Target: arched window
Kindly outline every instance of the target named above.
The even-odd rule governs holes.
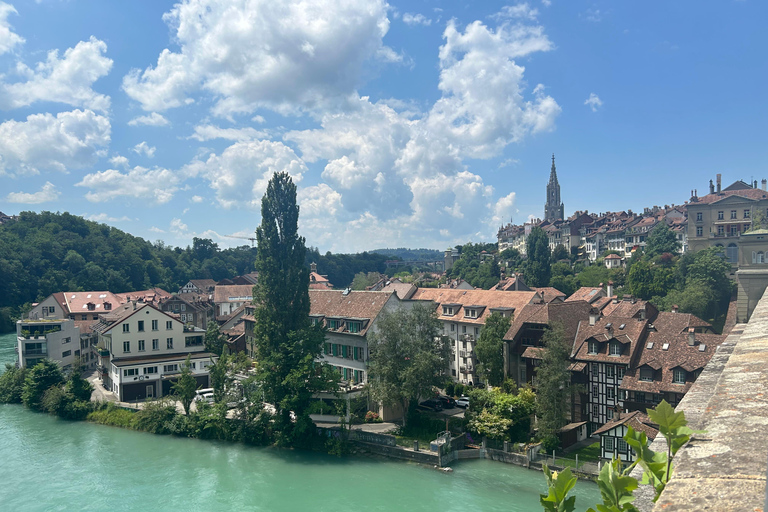
[[[726,249],[726,257],[729,262],[734,264],[738,262],[738,247],[735,243],[730,243]]]

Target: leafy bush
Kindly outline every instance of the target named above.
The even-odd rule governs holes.
[[[163,399],[155,401],[149,401],[144,404],[144,408],[136,413],[133,422],[134,429],[162,435],[167,435],[172,433],[172,423],[178,414],[174,402]]]
[[[455,396],[455,385],[456,384],[451,381],[446,384],[445,388],[445,392],[447,396]]]
[[[18,368],[14,365],[10,364],[6,364],[5,372],[0,377],[0,403],[22,403],[22,395],[26,374],[26,369]]]
[[[380,423],[384,421],[381,418],[378,413],[372,411],[368,411],[365,416],[365,422],[368,423]]]
[[[132,428],[135,415],[133,411],[121,408],[114,404],[113,402],[95,404],[95,410],[88,414],[86,418],[88,421],[104,425],[126,428]]]
[[[44,394],[49,388],[62,384],[64,380],[62,373],[59,367],[55,362],[48,360],[44,360],[26,372],[25,380],[22,395],[22,401],[28,407],[35,410],[43,410],[42,402]]]

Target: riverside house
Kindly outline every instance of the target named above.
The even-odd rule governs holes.
[[[200,388],[210,387],[208,366],[216,356],[204,351],[204,330],[183,324],[178,317],[172,316],[149,304],[137,302],[130,302],[107,313],[100,314],[98,323],[92,327],[98,336],[98,349],[99,372],[104,387],[115,393],[120,401],[140,400],[168,395],[171,391],[171,385],[178,378],[182,366],[188,355],[191,356],[192,372]]]

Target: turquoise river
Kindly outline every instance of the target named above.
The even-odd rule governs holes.
[[[443,473],[417,464],[364,457],[339,458],[318,454],[160,436],[82,422],[72,423],[29,411],[18,405],[0,405],[0,512],[50,511],[206,511],[326,511],[331,512],[381,510],[394,511],[540,511],[538,497],[545,487],[543,473],[485,460],[463,461],[455,464],[453,473]],[[578,510],[584,510],[597,501],[599,494],[596,485],[580,481],[575,489]],[[0,366],[15,360],[15,335],[0,335]]]

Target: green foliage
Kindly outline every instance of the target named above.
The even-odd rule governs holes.
[[[613,459],[610,463],[605,464],[600,471],[597,481],[603,503],[596,505],[595,509],[591,508],[586,512],[637,512],[637,509],[631,504],[634,499],[633,491],[637,488],[638,484],[636,479],[622,472],[621,467],[621,461],[617,459]]]
[[[417,249],[399,248],[392,249],[388,248],[386,249],[374,249],[371,253],[383,255],[387,257],[387,259],[397,259],[409,261],[411,260],[432,261],[442,260],[444,256],[443,252],[439,250],[421,248]]]
[[[558,244],[552,252],[551,259],[554,263],[562,260],[570,260],[570,254],[568,250],[562,244]]]
[[[55,362],[45,359],[32,368],[27,370],[22,395],[22,402],[28,407],[34,410],[42,410],[43,407],[42,402],[44,394],[51,387],[61,385],[64,381],[62,373],[59,367]]]
[[[543,464],[543,471],[547,481],[548,494],[544,495],[540,495],[540,502],[546,512],[573,512],[575,509],[575,496],[569,497],[566,495],[576,484],[577,478],[571,474],[570,468],[566,468],[560,472],[551,472],[546,464]]]
[[[598,287],[602,283],[604,284],[611,280],[611,273],[603,264],[593,264],[580,271],[577,276],[577,285],[580,287]]]
[[[67,391],[72,394],[75,400],[82,401],[89,401],[93,391],[93,385],[85,379],[83,379],[81,374],[82,368],[79,363],[75,364],[67,379],[66,387]]]
[[[354,290],[364,290],[368,287],[373,285],[380,280],[381,276],[378,272],[370,272],[366,273],[360,272],[355,274],[351,287]]]
[[[497,261],[489,254],[496,250],[496,244],[481,244],[468,243],[460,247],[460,257],[447,272],[447,275],[452,278],[459,278],[463,279],[473,286],[484,289],[488,289],[497,284],[500,278],[500,269]],[[488,255],[486,258],[481,258],[482,251],[486,251]]]
[[[562,325],[556,323],[549,326],[542,339],[546,349],[543,353],[541,364],[537,367],[536,376],[536,404],[538,419],[538,428],[540,436],[544,439],[556,438],[558,430],[566,425],[572,396],[574,391],[569,370],[571,346],[565,337]]]
[[[499,388],[494,388],[490,390],[477,389],[470,392],[470,405],[465,414],[467,422],[467,427],[470,431],[494,440],[527,441],[530,428],[530,417],[535,412],[536,397],[532,390],[528,388],[521,389],[517,394],[505,393]]]
[[[86,419],[91,422],[104,425],[126,428],[132,428],[135,412],[131,410],[124,409],[111,402],[95,405],[94,410],[87,415]]]
[[[43,395],[41,403],[41,409],[46,411],[63,419],[74,421],[80,421],[85,419],[92,410],[92,405],[90,401],[84,400],[78,400],[73,393],[60,386],[54,386],[47,389]]]
[[[132,424],[132,428],[138,430],[161,435],[168,435],[173,433],[171,427],[175,417],[179,415],[174,402],[166,398],[162,398],[157,400],[145,402],[142,409],[135,413]]]
[[[441,336],[442,328],[440,321],[436,318],[434,310],[424,305],[418,304],[409,310],[401,309],[383,314],[379,321],[377,331],[368,335],[370,358],[368,363],[369,381],[374,399],[381,400],[386,405],[400,404],[405,412],[409,409],[409,405],[420,397],[432,395],[432,386],[439,386],[444,383],[444,371],[448,364],[451,348],[448,341]]]
[[[447,396],[456,396],[455,393],[455,384],[453,381],[449,381],[445,386],[445,392]]]
[[[372,272],[385,273],[386,269],[386,261],[392,258],[383,254],[379,254],[372,252],[365,252],[353,254],[334,254],[327,252],[322,256],[316,248],[308,248],[304,261],[307,268],[311,262],[317,263],[318,272],[327,276],[330,282],[338,289],[350,287],[356,274],[361,272],[366,273]]]
[[[519,250],[512,248],[508,248],[500,252],[499,257],[500,261],[502,261],[507,268],[513,270],[520,268],[523,262],[523,258]]]
[[[510,324],[511,318],[502,316],[500,313],[495,312],[490,315],[483,327],[476,345],[475,350],[479,363],[479,370],[485,377],[487,383],[494,386],[500,385],[504,378],[503,343],[503,338],[509,328]]]
[[[528,258],[526,262],[524,274],[527,286],[538,287],[544,287],[549,285],[551,274],[551,258],[548,237],[544,231],[539,227],[534,227],[526,240],[526,249]]]
[[[677,240],[676,234],[668,228],[665,222],[661,222],[656,225],[648,236],[645,248],[645,255],[650,258],[667,253],[674,255],[680,253],[680,244]]]
[[[305,265],[306,250],[304,238],[298,235],[299,208],[296,202],[296,187],[287,173],[275,173],[269,183],[261,205],[261,223],[256,232],[258,247],[256,268],[259,273],[259,280],[253,291],[255,310],[254,342],[259,362],[259,375],[266,402],[273,404],[276,410],[274,426],[280,444],[300,446],[307,440],[302,434],[309,429],[308,407],[315,391],[334,391],[337,380],[332,370],[326,364],[317,364],[314,359],[319,356],[325,337],[321,326],[311,326],[309,318],[309,270]],[[290,412],[295,412],[296,420],[292,422]]]
[[[227,336],[221,333],[218,324],[213,321],[209,321],[204,338],[205,351],[218,355],[221,355],[226,342]]]
[[[190,406],[195,396],[197,388],[198,388],[196,380],[192,374],[190,361],[191,357],[190,353],[182,365],[181,374],[175,383],[172,384],[172,392],[177,399],[181,402],[185,412],[185,415],[189,415]]]
[[[7,363],[4,372],[0,377],[0,403],[22,403],[22,396],[26,375],[26,369],[22,368],[17,368],[15,365]]]
[[[217,361],[211,360],[211,363],[208,368],[214,395],[214,401],[218,403],[223,401],[229,387],[230,387],[233,380],[231,376],[230,357],[226,354],[222,354]]]

